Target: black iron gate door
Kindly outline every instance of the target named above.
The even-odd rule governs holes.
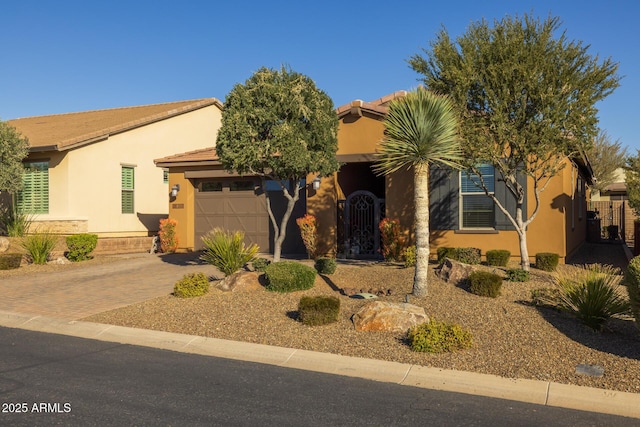
[[[383,215],[383,209],[384,199],[379,199],[371,192],[362,190],[350,194],[345,201],[344,210],[344,220],[345,252],[347,257],[364,258],[370,258],[380,256],[380,234],[378,225]]]

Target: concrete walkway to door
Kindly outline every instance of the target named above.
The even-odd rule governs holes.
[[[104,263],[87,263],[51,271],[5,277],[0,279],[0,311],[4,311],[45,316],[68,320],[75,320],[161,296],[170,294],[176,281],[188,273],[202,272],[208,276],[223,276],[216,268],[199,260],[198,253],[155,255],[145,253],[116,256]]]

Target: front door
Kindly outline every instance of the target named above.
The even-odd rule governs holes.
[[[383,209],[384,199],[379,199],[372,192],[362,190],[353,192],[346,198],[344,206],[345,244],[345,253],[348,258],[376,258],[380,256],[380,234],[378,225],[383,215]]]

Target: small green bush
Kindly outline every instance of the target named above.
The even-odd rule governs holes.
[[[337,297],[331,296],[316,296],[312,297],[308,296],[304,296],[299,300],[298,311],[298,317],[299,321],[308,326],[314,326],[323,325],[336,322],[338,320],[340,309],[340,301]]]
[[[630,303],[630,309],[636,320],[636,324],[640,329],[640,256],[635,256],[629,263],[626,270],[623,283],[626,286]]]
[[[439,264],[442,264],[446,258],[457,260],[457,258],[456,249],[451,247],[438,247],[437,250],[437,260]]]
[[[406,248],[403,255],[404,255],[404,267],[406,268],[413,267],[416,265],[417,259],[416,247],[417,246],[413,245]]]
[[[459,248],[441,247],[437,249],[438,264],[439,262],[441,265],[445,258],[449,258],[466,264],[479,264],[481,261],[481,252],[479,248]]]
[[[530,272],[519,268],[515,268],[517,269],[510,269],[506,270],[507,281],[508,280],[514,282],[526,282],[530,280]]]
[[[22,254],[16,253],[2,253],[0,256],[0,270],[5,270],[16,269],[20,267],[21,262],[22,258]]]
[[[174,296],[181,298],[186,298],[202,296],[208,292],[209,288],[209,282],[207,277],[202,273],[188,273],[174,285]]]
[[[336,259],[327,257],[321,257],[316,260],[314,265],[316,270],[319,274],[333,274],[337,268]]]
[[[264,272],[266,268],[270,263],[271,262],[267,259],[263,258],[256,258],[252,261],[252,265],[255,270],[256,271],[260,272]]]
[[[431,321],[413,327],[407,332],[407,337],[410,347],[414,351],[433,353],[450,352],[467,348],[472,347],[472,336],[470,332],[462,328],[460,325],[443,322],[431,319]]]
[[[48,260],[57,243],[57,236],[47,232],[38,232],[24,237],[21,243],[22,247],[26,250],[29,258],[35,264],[45,264]]]
[[[487,265],[492,266],[507,266],[509,260],[511,255],[510,251],[506,250],[488,250],[486,254]]]
[[[475,271],[469,274],[470,291],[476,295],[495,298],[500,295],[500,291],[502,283],[502,278],[498,275],[490,272],[482,271]]]
[[[556,253],[537,253],[535,257],[536,261],[535,264],[538,269],[545,271],[555,271],[559,263],[559,255]]]
[[[289,261],[280,261],[282,262],[272,263],[265,269],[266,289],[271,291],[280,292],[289,292],[309,289],[313,287],[315,281],[316,273],[315,269],[297,262]]]
[[[80,261],[89,259],[91,254],[97,245],[98,237],[96,234],[88,234],[85,233],[72,235],[66,237],[66,243],[69,250],[66,256],[70,261]]]
[[[231,232],[219,228],[215,228],[201,237],[204,247],[203,254],[199,257],[206,262],[215,266],[227,276],[232,274],[239,270],[247,263],[252,261],[255,257],[259,249],[257,245],[253,244],[245,248],[244,237],[244,233],[240,231]]]

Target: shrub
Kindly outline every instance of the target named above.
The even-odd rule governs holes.
[[[0,253],[0,270],[5,270],[16,269],[20,267],[21,262],[22,258],[22,254],[16,253]]]
[[[514,282],[525,282],[529,281],[530,277],[530,273],[531,272],[517,268],[515,269],[510,269],[506,270],[507,281],[508,280]]]
[[[314,265],[317,272],[321,274],[333,274],[337,268],[336,259],[327,257],[321,257],[316,260]]]
[[[265,270],[265,277],[267,284],[265,289],[277,292],[288,292],[313,288],[316,275],[315,269],[297,262],[287,261],[281,262],[271,263]]]
[[[411,349],[415,351],[432,353],[451,352],[472,346],[472,336],[470,332],[462,328],[460,325],[443,322],[432,319],[431,321],[413,327],[408,331],[407,336]]]
[[[67,258],[72,261],[80,261],[89,259],[91,254],[97,245],[98,237],[96,234],[79,234],[71,235],[66,237],[66,243],[69,250],[67,254]]]
[[[437,250],[437,260],[439,264],[442,264],[446,258],[457,260],[456,249],[451,247],[438,247]]]
[[[636,324],[640,329],[640,256],[636,256],[629,262],[624,278],[624,285],[626,286],[630,303],[630,309],[636,320]]]
[[[2,225],[2,229],[7,236],[12,237],[23,237],[28,231],[32,221],[32,215],[20,211],[17,206],[15,202],[8,206],[4,206],[0,211],[0,224]]]
[[[559,255],[556,253],[537,253],[535,257],[536,261],[535,262],[536,268],[545,271],[555,271],[559,263]]]
[[[232,274],[241,269],[247,263],[253,260],[259,249],[257,245],[253,244],[245,248],[244,239],[244,233],[240,231],[230,232],[223,230],[219,228],[215,228],[207,233],[201,238],[205,248],[200,258],[206,262],[215,266],[227,276]]]
[[[490,272],[482,271],[475,271],[469,274],[470,291],[476,295],[495,298],[500,295],[500,291],[502,283],[502,278],[498,275]]]
[[[601,330],[605,322],[611,317],[629,312],[629,302],[618,290],[622,277],[616,274],[618,270],[609,266],[604,266],[596,264],[556,274],[555,279],[558,290],[557,296],[550,301],[558,308],[574,315],[589,327],[595,330]]]
[[[413,267],[416,265],[417,259],[416,246],[414,245],[410,245],[412,246],[407,247],[404,252],[404,267],[406,268]]]
[[[382,246],[381,251],[386,261],[400,261],[404,250],[405,242],[405,238],[403,235],[403,231],[398,220],[397,219],[383,218],[379,224],[379,229],[381,234]]]
[[[466,264],[479,264],[481,261],[481,252],[479,248],[459,248],[441,247],[437,249],[438,262],[441,264],[445,258],[449,258]]]
[[[488,250],[486,254],[487,265],[492,266],[507,266],[509,260],[511,255],[510,251],[506,250]]]
[[[209,282],[206,276],[202,273],[190,273],[183,276],[183,278],[176,282],[174,286],[174,296],[181,298],[187,298],[201,296],[207,293],[209,289]]]
[[[307,252],[310,259],[315,259],[317,255],[317,228],[318,224],[315,216],[307,214],[302,217],[297,219],[296,222],[300,230],[302,239]]]
[[[165,253],[174,253],[177,249],[179,242],[178,237],[176,233],[177,221],[171,218],[167,218],[159,220],[160,226],[159,234],[160,242],[160,250]]]
[[[531,291],[531,297],[533,305],[538,306],[550,306],[554,308],[557,307],[555,302],[560,294],[559,289],[555,288],[539,288]]]
[[[21,245],[27,252],[29,259],[35,264],[45,264],[48,260],[50,255],[57,243],[57,236],[54,235],[47,232],[37,232],[23,238]]]
[[[255,270],[259,272],[264,272],[266,268],[270,263],[271,262],[267,259],[263,258],[256,258],[252,261],[252,265]]]
[[[324,325],[338,321],[340,309],[340,301],[337,297],[331,296],[318,296],[312,297],[308,296],[304,296],[299,300],[298,311],[298,318],[304,325],[313,326]]]

